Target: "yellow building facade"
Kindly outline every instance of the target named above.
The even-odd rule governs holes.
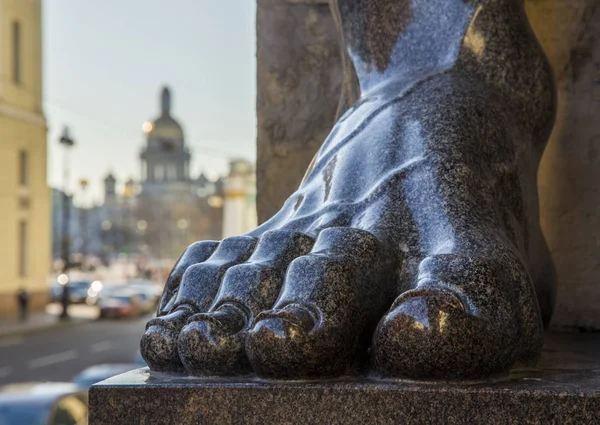
[[[42,65],[41,0],[0,0],[0,318],[13,317],[17,309],[16,294],[20,288],[26,289],[30,295],[31,310],[40,310],[47,301],[47,279],[50,268],[51,231],[50,193],[47,184],[46,172],[47,152],[46,139],[47,129],[42,104]]]

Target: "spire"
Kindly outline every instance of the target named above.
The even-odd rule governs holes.
[[[106,183],[112,183],[116,182],[116,178],[114,176],[112,172],[109,172],[105,178],[104,181]]]
[[[112,173],[113,172],[109,172],[107,176],[106,176],[104,180],[105,196],[106,198],[110,198],[115,197],[116,193],[116,179]]]
[[[170,115],[171,103],[171,94],[169,88],[165,85],[162,90],[161,97],[161,112],[163,116],[168,116]]]

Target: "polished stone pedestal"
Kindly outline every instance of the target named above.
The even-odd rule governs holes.
[[[251,377],[231,380],[194,378],[154,373],[144,368],[115,377],[93,386],[90,392],[91,425],[110,424],[351,424],[377,423],[404,424],[409,423],[494,424],[521,423],[600,424],[600,333],[548,334],[543,355],[537,368],[513,371],[509,376],[499,377],[493,382],[439,383],[395,381],[381,381],[363,377],[314,382],[271,382]]]

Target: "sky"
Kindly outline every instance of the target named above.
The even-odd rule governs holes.
[[[70,191],[75,191],[76,201],[86,204],[102,201],[102,178],[110,171],[122,182],[130,177],[140,179],[139,153],[145,141],[141,127],[144,122],[153,120],[159,115],[159,96],[161,87],[166,84],[172,89],[172,114],[183,126],[187,145],[192,151],[191,173],[194,177],[202,171],[212,179],[227,172],[228,158],[255,159],[256,120],[255,115],[255,1],[245,0],[45,0],[43,4],[44,82],[44,105],[48,126],[48,180],[51,187],[62,187],[63,148],[57,143],[63,128],[67,124],[76,145],[70,152]],[[85,195],[79,187],[78,183],[83,177],[91,182]]]

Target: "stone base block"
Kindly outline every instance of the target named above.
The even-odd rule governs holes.
[[[90,392],[91,425],[140,424],[430,424],[600,424],[600,334],[553,334],[547,336],[544,353],[537,369],[514,370],[510,375],[485,382],[438,383],[425,382],[383,381],[367,377],[357,377],[315,382],[273,382],[251,377],[230,380],[187,377],[154,373],[144,368],[115,377],[93,386]]]

